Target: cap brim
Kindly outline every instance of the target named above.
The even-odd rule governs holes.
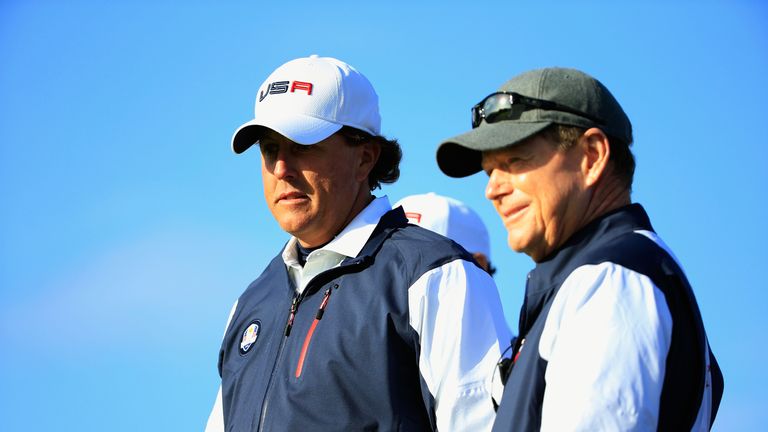
[[[232,148],[235,153],[240,154],[249,148],[260,139],[266,129],[270,129],[297,143],[305,145],[315,144],[327,138],[341,129],[343,125],[317,118],[298,114],[291,116],[282,115],[278,117],[261,116],[244,124],[237,129],[232,138]]]
[[[500,121],[495,123],[483,123],[475,129],[442,142],[438,147],[436,156],[438,165],[442,172],[451,177],[465,177],[481,171],[482,152],[507,147],[518,143],[541,131],[554,122],[549,121],[539,122],[526,122]]]

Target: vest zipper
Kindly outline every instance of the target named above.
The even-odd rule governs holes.
[[[309,329],[304,341],[295,373],[295,377],[299,378],[301,375],[306,357],[308,347],[318,322],[322,319],[323,315],[331,294],[331,288],[327,288],[325,292],[315,318]],[[338,288],[338,285],[333,286]]]
[[[290,336],[290,334],[297,310],[300,299],[299,295],[294,295],[291,305],[290,309],[287,323],[285,328],[284,335],[286,337]]]
[[[308,288],[311,282],[301,294],[294,294],[292,300],[286,325],[284,332],[284,336],[281,340],[278,350],[278,354],[275,361],[267,388],[264,397],[264,401],[259,419],[257,430],[261,432],[264,420],[266,416],[269,403],[269,396],[273,383],[273,378],[279,366],[283,354],[284,346],[291,332],[296,313],[300,304],[308,292]],[[328,289],[321,304],[321,309],[324,309],[330,295],[330,289]],[[313,322],[312,331],[318,319],[317,316],[322,317],[322,312],[318,311],[315,322]],[[305,341],[305,347],[302,351],[302,356],[309,342]],[[338,284],[334,284],[334,287],[338,287]]]
[[[324,272],[314,277],[305,287],[301,294],[294,294],[289,313],[283,338],[281,340],[277,355],[264,396],[262,409],[259,417],[257,430],[262,431],[267,413],[267,409],[269,404],[269,398],[273,382],[274,375],[279,367],[283,352],[285,343],[290,335],[296,313],[300,304],[313,285],[324,282],[318,282],[322,276],[333,275],[332,278],[350,271],[359,266],[365,265],[368,260],[363,259],[359,259],[347,264]],[[324,308],[327,303],[331,293],[327,290],[326,295],[321,304],[321,308],[316,315],[316,319],[312,327],[313,328],[322,317]],[[338,288],[338,284],[334,284],[332,288]],[[308,347],[308,342],[305,342]],[[303,348],[302,352],[306,351]]]
[[[301,300],[298,294],[294,293],[292,298],[288,321],[286,325],[284,336],[281,339],[274,365],[273,366],[264,396],[262,408],[258,423],[257,430],[262,432],[264,419],[265,419],[269,403],[269,394],[273,385],[274,377],[280,363],[283,353],[285,343],[289,335],[298,306]]]
[[[531,326],[528,322],[528,313],[527,306],[528,300],[529,286],[533,271],[532,271],[527,274],[524,294],[523,302],[519,316],[518,330],[519,334],[513,347],[512,360],[513,366],[517,362],[523,348],[527,334],[529,331]]]

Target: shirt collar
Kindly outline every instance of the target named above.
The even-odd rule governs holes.
[[[369,204],[330,242],[318,250],[329,251],[341,255],[353,258],[357,256],[365,245],[373,232],[382,216],[391,209],[391,205],[386,195],[375,199]],[[298,255],[296,249],[297,237],[292,237],[288,242],[283,250],[282,257],[286,265],[291,266],[299,266]]]

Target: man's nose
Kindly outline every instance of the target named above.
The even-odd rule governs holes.
[[[275,159],[273,174],[278,178],[281,179],[293,177],[295,174],[294,161],[287,152],[283,151],[279,151]]]
[[[493,201],[500,197],[503,191],[503,187],[506,182],[503,180],[503,176],[499,169],[493,169],[490,175],[486,186],[485,193],[485,197],[489,200]]]

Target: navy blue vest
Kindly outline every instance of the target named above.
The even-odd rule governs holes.
[[[435,429],[434,402],[419,372],[418,363],[420,349],[418,335],[409,325],[408,288],[424,273],[458,258],[472,261],[471,256],[454,242],[424,229],[408,224],[402,209],[398,208],[384,215],[358,257],[345,259],[340,266],[322,273],[309,282],[302,295],[297,298],[282,258],[279,254],[241,296],[221,348],[219,366],[222,384],[224,418],[227,431],[321,431],[380,430],[418,431]]]
[[[545,387],[546,361],[539,356],[537,347],[553,300],[563,282],[576,269],[584,265],[612,262],[649,277],[664,295],[673,320],[671,344],[666,361],[666,368],[660,403],[658,430],[681,431],[691,430],[702,401],[705,371],[703,362],[706,336],[698,307],[692,290],[682,270],[668,253],[647,237],[634,233],[635,229],[653,231],[647,215],[641,205],[633,204],[605,215],[584,227],[548,258],[539,263],[529,275],[524,302],[521,310],[518,342],[524,338],[527,349],[522,350],[509,376],[493,428],[493,432],[512,431],[539,431],[541,424],[541,412]],[[723,377],[710,350],[713,387],[713,421],[723,392]],[[514,352],[521,348],[516,346]]]

